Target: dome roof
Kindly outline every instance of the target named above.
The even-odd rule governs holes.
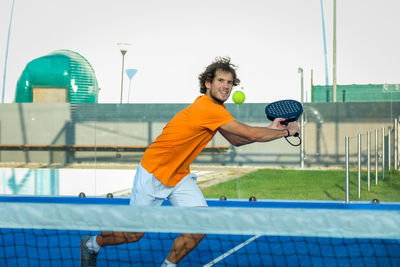
[[[38,88],[65,89],[67,96],[67,102],[74,103],[97,103],[99,89],[96,77],[93,69],[89,62],[84,57],[78,53],[70,50],[57,50],[45,56],[33,60],[27,64],[17,83],[15,102],[33,102],[34,98],[34,89]]]

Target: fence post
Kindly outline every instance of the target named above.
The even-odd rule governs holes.
[[[358,134],[358,197],[360,200],[361,196],[361,134]]]
[[[390,172],[391,168],[391,133],[392,129],[390,125],[388,128],[388,154],[387,152],[388,156],[388,169]]]
[[[369,130],[367,133],[367,175],[368,191],[370,191],[370,187],[371,163],[371,133]]]
[[[395,144],[394,153],[394,169],[397,170],[398,168],[398,160],[399,162],[398,155],[399,150],[398,152],[399,147],[398,142],[398,118],[395,119],[394,130],[394,146]]]
[[[386,179],[385,178],[385,129],[383,126],[382,131],[382,180]]]
[[[375,129],[375,180],[377,186],[378,183],[378,131],[379,130]]]
[[[346,196],[345,203],[349,203],[349,137],[345,137],[345,153],[346,171]]]

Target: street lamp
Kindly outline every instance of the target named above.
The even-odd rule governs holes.
[[[121,84],[121,88],[120,103],[122,103],[123,89],[124,72],[124,60],[125,54],[128,52],[126,51],[128,50],[122,49],[120,51],[122,55],[122,69]]]
[[[122,66],[121,83],[121,88],[120,103],[122,103],[123,90],[124,74],[124,58],[126,53],[127,53],[129,45],[130,46],[132,45],[129,43],[117,43],[117,45],[120,49],[120,51],[122,55]]]
[[[300,151],[300,167],[303,168],[304,168],[304,139],[305,141],[304,134],[304,115],[302,115],[300,119],[300,134],[303,140],[303,142],[301,142]],[[301,77],[301,105],[304,106],[304,79],[303,70],[300,66],[298,69],[298,73],[300,73]]]

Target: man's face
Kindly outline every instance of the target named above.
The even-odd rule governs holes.
[[[221,70],[217,70],[214,78],[212,82],[207,81],[205,84],[207,89],[206,93],[215,103],[219,104],[223,104],[229,97],[231,93],[233,86],[233,77],[232,73],[223,71]]]

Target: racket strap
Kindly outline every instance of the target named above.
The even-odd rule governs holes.
[[[292,143],[287,137],[285,137],[286,141],[291,145],[297,147],[295,146],[300,146],[302,142],[301,138],[298,136],[293,136],[296,137],[299,139],[299,143],[297,144]]]

